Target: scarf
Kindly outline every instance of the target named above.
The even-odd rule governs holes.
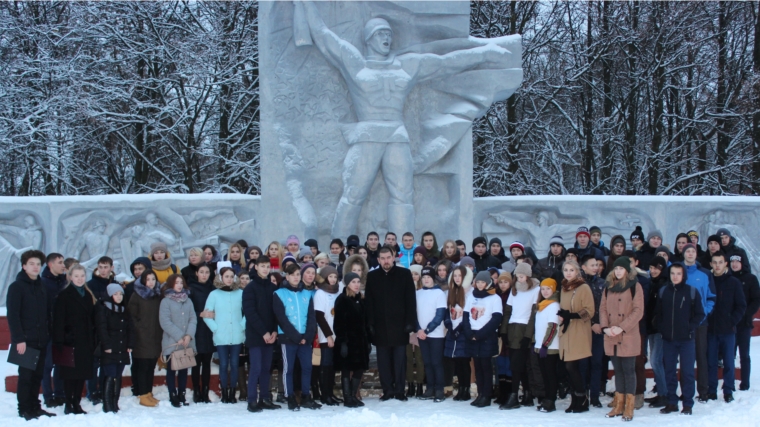
[[[170,289],[165,292],[165,296],[173,301],[180,303],[183,303],[187,301],[189,295],[188,291],[184,288],[181,292],[177,292],[172,289]]]
[[[543,300],[538,303],[538,309],[539,313],[541,311],[551,304],[558,301],[559,297],[559,294],[557,291],[548,298]]]
[[[106,307],[111,310],[118,313],[122,313],[125,311],[125,307],[121,304],[117,304],[107,301],[103,303],[105,307]]]
[[[82,286],[78,286],[74,285],[74,287],[77,291],[80,297],[84,297],[85,291],[84,285]]]
[[[635,286],[637,282],[636,278],[625,280],[619,280],[617,284],[609,284],[608,287],[609,292],[616,293],[621,293]]]
[[[473,287],[472,293],[474,297],[479,298],[483,298],[487,297],[496,293],[495,288],[494,288],[490,286],[482,290],[478,290],[477,287]]]
[[[562,283],[562,290],[566,292],[568,292],[572,291],[582,285],[587,283],[581,278],[580,277],[568,282],[568,280],[563,278]]]
[[[319,289],[330,294],[334,294],[338,293],[339,289],[339,284],[337,281],[335,285],[331,285],[330,286],[329,281],[325,280],[324,282],[318,285]]]
[[[151,260],[152,265],[153,269],[158,271],[165,270],[169,269],[172,263],[172,259],[167,252],[167,257],[163,260],[159,261]]]
[[[138,294],[142,298],[147,300],[154,297],[160,293],[156,286],[151,289],[141,283],[141,278],[138,278],[134,283],[134,292]]]

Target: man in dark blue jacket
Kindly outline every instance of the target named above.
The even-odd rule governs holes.
[[[55,299],[60,291],[67,285],[66,269],[64,263],[64,258],[62,254],[56,253],[50,253],[47,257],[45,266],[40,277],[43,285],[45,286],[48,298],[48,303],[51,310],[50,317],[52,320],[52,309]],[[52,341],[47,344],[45,364],[42,381],[43,394],[45,406],[49,408],[61,406],[64,402],[64,386],[60,371],[57,367],[54,369],[52,358]]]
[[[282,408],[273,403],[270,387],[270,372],[274,347],[277,337],[277,323],[273,308],[273,298],[276,287],[270,280],[269,275],[271,267],[269,257],[265,255],[260,255],[254,266],[256,274],[251,276],[251,281],[243,292],[243,311],[246,321],[246,344],[249,349],[248,412],[260,412],[264,409],[270,410]],[[257,400],[258,392],[257,385],[260,386],[261,392],[260,400]]]
[[[754,319],[755,315],[760,308],[760,285],[756,276],[743,269],[743,264],[749,261],[740,255],[733,255],[729,258],[732,274],[741,281],[747,307],[743,319],[737,326],[736,339],[739,352],[741,368],[741,383],[738,389],[744,391],[749,390],[750,386],[750,380],[751,364],[749,352]]]
[[[720,239],[721,250],[729,257],[733,255],[739,255],[743,257],[743,259],[748,260],[746,252],[744,249],[736,245],[736,238],[732,236],[729,230],[725,228],[721,228],[715,233]],[[749,262],[745,262],[742,266],[746,272],[751,273],[751,266]]]
[[[636,252],[636,257],[639,262],[639,268],[644,271],[648,271],[651,260],[656,256],[656,250],[662,245],[663,239],[662,233],[658,230],[652,230],[647,235],[647,240]]]
[[[708,361],[709,383],[708,400],[699,399],[701,403],[717,399],[718,372],[718,360],[720,355],[723,361],[723,388],[724,399],[727,404],[733,401],[734,381],[734,364],[736,335],[736,327],[743,318],[747,308],[741,282],[733,276],[728,265],[728,258],[724,252],[720,251],[712,255],[712,273],[714,278],[716,290],[716,303],[708,321]]]
[[[694,402],[695,386],[694,366],[695,362],[695,332],[705,317],[701,298],[697,290],[686,284],[687,272],[682,263],[673,263],[670,268],[670,281],[661,289],[655,312],[658,329],[662,335],[664,364],[666,374],[668,394],[668,404],[659,411],[663,414],[677,412],[679,399],[677,392],[678,384],[678,363],[680,358],[680,381],[683,405],[682,414],[691,415]]]
[[[576,241],[573,248],[577,250],[577,256],[579,260],[586,255],[591,255],[596,258],[598,256],[603,258],[605,253],[600,250],[592,245],[590,238],[591,238],[590,233],[588,228],[582,226],[577,229],[576,236]]]
[[[38,418],[42,416],[56,416],[41,409],[38,396],[45,364],[45,350],[50,338],[50,308],[46,290],[39,277],[42,265],[45,261],[45,256],[41,251],[29,250],[21,255],[22,270],[18,274],[15,281],[8,287],[7,301],[7,317],[11,338],[11,343],[16,346],[16,351],[22,355],[30,349],[40,350],[40,354],[35,370],[19,366],[17,395],[19,416],[29,420]]]

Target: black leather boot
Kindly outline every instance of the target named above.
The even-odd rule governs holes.
[[[179,400],[179,398],[177,392],[171,392],[171,390],[169,394],[170,398],[170,402],[172,406],[176,408],[180,408],[182,405]]]
[[[113,399],[113,390],[115,383],[114,378],[110,377],[106,377],[105,380],[103,394],[103,412],[106,413],[110,412],[114,412]]]
[[[518,394],[516,393],[510,393],[506,402],[499,407],[499,409],[504,410],[510,410],[520,408],[521,405],[518,399]]]
[[[235,394],[236,388],[228,387],[227,391],[229,403],[234,404],[235,404],[238,402],[235,396]]]
[[[359,377],[355,377],[351,379],[351,395],[353,399],[355,404],[359,407],[362,407],[366,405],[361,401],[361,400],[356,397],[358,393],[361,386],[361,378]]]
[[[228,388],[222,387],[221,390],[221,403],[225,404],[229,403]]]
[[[351,384],[350,378],[346,377],[342,377],[341,382],[342,390],[344,398],[343,406],[350,408],[355,408],[359,406],[355,402],[356,399],[352,393]]]
[[[211,403],[209,396],[209,391],[210,393],[209,386],[207,385],[203,385],[203,386],[200,393],[200,398],[202,403]]]

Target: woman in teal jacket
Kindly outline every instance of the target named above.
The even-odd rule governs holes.
[[[216,347],[220,362],[219,376],[222,390],[222,403],[237,403],[234,391],[237,387],[238,369],[238,363],[241,345],[245,342],[245,334],[242,311],[242,298],[243,292],[233,269],[225,266],[214,279],[214,285],[217,289],[210,293],[204,309],[214,313],[212,317],[205,317],[204,321],[213,334],[213,340]]]

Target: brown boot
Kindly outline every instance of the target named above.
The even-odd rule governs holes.
[[[625,395],[615,392],[614,398],[612,402],[612,409],[607,415],[606,413],[606,418],[611,418],[619,416],[623,414],[624,410],[625,399]]]
[[[615,401],[615,400],[612,401],[607,404],[607,407],[612,408],[614,407]],[[615,396],[616,395],[619,393],[615,392]]]
[[[150,407],[154,407],[158,405],[157,403],[153,402],[150,398],[148,394],[144,394],[139,396],[139,404],[143,406]]]
[[[624,394],[625,402],[625,407],[623,413],[623,421],[630,421],[633,419],[633,415],[635,407],[635,394]]]
[[[149,392],[147,395],[149,399],[153,401],[157,406],[159,402],[161,401],[157,399],[153,396],[152,392]]]

